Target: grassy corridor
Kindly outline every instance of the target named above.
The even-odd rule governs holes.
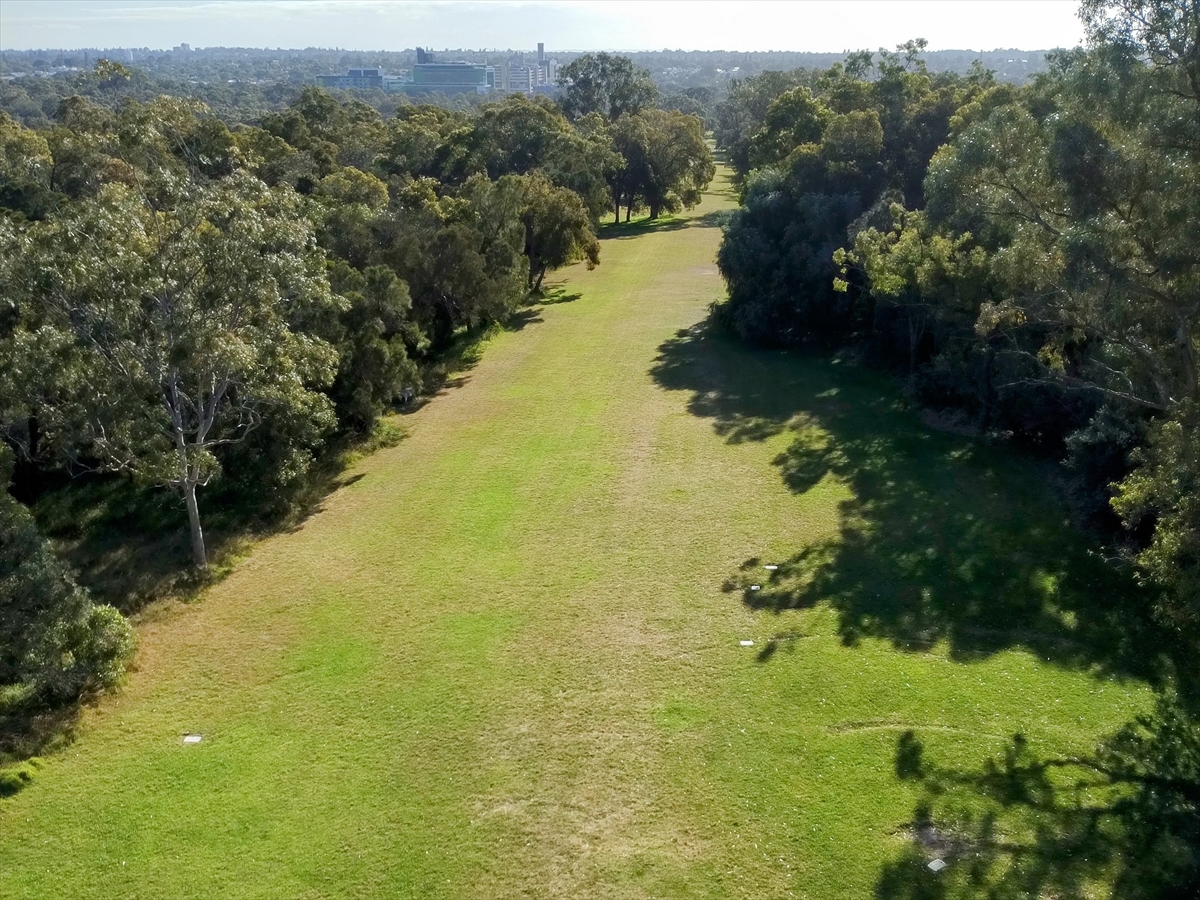
[[[408,439],[371,457],[299,530],[271,538],[197,604],[171,606],[141,628],[136,669],[123,691],[89,713],[76,744],[48,761],[30,788],[0,803],[0,898],[808,897],[817,900],[902,895],[903,865],[882,882],[884,868],[914,854],[909,827],[924,788],[898,776],[897,748],[922,744],[926,761],[975,771],[1019,732],[1045,753],[1081,752],[1147,705],[1146,655],[1103,602],[1125,588],[1091,561],[1039,487],[986,447],[921,428],[886,381],[842,365],[745,349],[696,327],[724,289],[713,260],[721,236],[713,215],[734,204],[721,181],[696,212],[657,229],[610,231],[597,270],[570,269],[555,297],[490,342],[479,365],[406,421]],[[203,732],[201,745],[183,746],[184,731]],[[911,879],[931,877],[914,857]]]

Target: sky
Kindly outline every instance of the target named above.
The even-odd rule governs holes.
[[[433,48],[532,49],[541,40],[549,50],[783,50],[825,52],[891,47],[911,38],[926,37],[932,50],[1044,49],[1077,45],[1084,34],[1072,0],[701,0],[360,0],[0,0],[0,49],[148,47],[161,50],[185,42],[195,47],[218,46],[302,48],[312,46],[364,50],[402,50],[419,45]]]

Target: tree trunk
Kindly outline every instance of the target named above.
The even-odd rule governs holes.
[[[925,331],[925,318],[923,309],[919,317],[914,317],[912,306],[906,308],[909,338],[909,376],[915,373],[917,353],[918,348]]]
[[[199,476],[198,470],[190,464],[187,444],[182,428],[177,405],[172,409],[174,438],[181,471],[179,485],[183,494],[188,514],[191,537],[193,560],[197,568],[203,569],[207,567],[207,559],[196,495],[196,487]]]
[[[612,191],[613,195],[614,209],[614,224],[620,224],[621,200],[621,192],[618,186],[614,186]]]
[[[533,273],[535,265],[534,260],[534,239],[533,226],[531,221],[525,221],[525,233],[524,254],[527,258],[528,264],[527,289],[532,290],[533,286]]]
[[[537,276],[533,289],[535,293],[540,291],[546,271],[546,267],[542,266],[539,270]]]
[[[660,207],[654,204],[651,204],[650,209],[649,218],[651,221],[655,220],[659,217],[660,211]]]
[[[207,565],[206,551],[196,496],[196,483],[189,477],[184,480],[183,489],[184,497],[188,512],[193,560],[197,568],[204,569]]]
[[[985,358],[984,369],[981,380],[981,410],[978,428],[981,435],[985,435],[990,424],[993,404],[992,399],[993,395],[992,378],[995,350],[989,342]]]
[[[1200,398],[1200,374],[1197,370],[1197,362],[1194,354],[1192,337],[1186,317],[1177,316],[1177,342],[1180,353],[1180,360],[1185,382],[1184,389],[1187,396],[1192,399]]]
[[[28,445],[28,454],[30,461],[36,468],[36,462],[40,444],[40,429],[38,419],[36,413],[32,413],[28,418],[27,425],[29,434]]]
[[[632,198],[629,198],[626,208],[626,215],[625,219],[626,223],[629,223],[631,218],[632,202]]]

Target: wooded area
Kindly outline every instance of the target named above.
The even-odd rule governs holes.
[[[925,73],[915,42],[873,64],[867,56],[822,73],[769,74],[740,84],[722,110],[717,136],[741,175],[745,209],[733,218],[719,259],[731,292],[718,317],[746,340],[768,344],[822,343],[850,347],[904,374],[917,401],[953,415],[962,425],[1064,459],[1090,524],[1144,545],[1138,561],[1165,588],[1159,612],[1193,640],[1200,625],[1200,507],[1193,507],[1200,471],[1191,439],[1197,428],[1200,254],[1200,95],[1197,91],[1196,18],[1150,4],[1137,15],[1096,2],[1086,7],[1093,48],[1059,53],[1050,72],[1023,88],[996,84],[984,71],[961,77]]]
[[[190,525],[192,562],[202,570],[209,563],[204,531],[205,486],[222,481],[215,503],[243,522],[285,518],[328,448],[370,433],[380,414],[423,393],[445,355],[483,329],[504,321],[540,287],[547,272],[582,259],[590,268],[600,262],[596,228],[603,213],[649,209],[651,217],[695,204],[714,172],[698,118],[656,108],[654,85],[625,59],[599,54],[572,63],[579,79],[562,104],[516,95],[469,113],[409,104],[387,121],[362,101],[338,102],[320,88],[308,88],[283,112],[230,128],[201,103],[165,96],[143,103],[121,94],[132,73],[103,59],[90,76],[109,90],[107,106],[74,95],[61,101],[52,128],[29,129],[0,112],[0,294],[0,450],[13,495],[29,504],[66,477],[114,472],[136,485],[162,485],[184,499]],[[4,528],[38,553],[6,556],[3,628],[3,706],[13,714],[111,684],[131,646],[129,630],[111,606],[94,606],[49,549],[20,503],[6,499]]]
[[[707,324],[723,341],[887,372],[928,425],[1000,453],[1063,504],[1103,570],[1139,581],[1144,610],[1116,591],[1101,624],[1063,612],[1074,628],[1124,634],[1124,651],[1153,644],[1166,661],[1149,677],[1158,703],[1082,756],[1041,758],[1019,733],[978,777],[928,761],[911,729],[896,744],[896,779],[926,785],[931,802],[964,786],[1038,817],[1036,855],[981,820],[960,827],[994,896],[1115,897],[1200,897],[1200,281],[1200,7],[1189,0],[1083,0],[1088,45],[1050,54],[1048,70],[1017,86],[976,65],[966,72],[930,71],[919,39],[879,53],[853,52],[829,68],[766,72],[662,95],[650,73],[619,54],[582,54],[561,69],[562,96],[451,104],[397,102],[385,115],[364,100],[311,87],[210,105],[153,91],[147,75],[103,59],[62,97],[59,85],[4,90],[18,117],[0,111],[0,484],[0,737],[0,763],[22,759],[46,744],[47,721],[119,683],[136,643],[126,615],[157,595],[106,594],[98,576],[73,570],[61,544],[109,529],[130,545],[186,515],[188,556],[166,560],[171,589],[209,584],[239,536],[260,535],[295,520],[332,482],[344,456],[394,439],[381,418],[427,400],[483,333],[513,324],[558,268],[601,265],[602,236],[672,225],[671,214],[695,208],[718,172],[708,135],[733,172],[740,207],[715,219],[724,230],[716,262],[728,289]],[[681,362],[699,333],[685,330],[663,347],[654,374],[664,389],[695,388],[691,410],[720,418],[720,393]],[[775,459],[790,487],[851,471],[831,444],[811,473],[792,447]],[[787,576],[820,586],[800,554],[744,589],[763,605]],[[881,874],[879,897],[944,896],[907,877],[907,855]],[[1063,771],[1078,777],[1075,807],[1055,805]],[[934,828],[936,810],[925,804],[913,812],[911,829]],[[1056,576],[1013,563],[1054,597]],[[806,414],[790,405],[770,437]],[[716,428],[731,444],[744,437],[724,420]],[[0,781],[0,796],[21,789],[15,777]]]

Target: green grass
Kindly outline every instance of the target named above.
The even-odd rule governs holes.
[[[406,440],[360,461],[345,485],[297,530],[267,539],[196,604],[156,607],[140,626],[140,651],[127,687],[84,716],[76,743],[42,762],[36,780],[0,804],[0,897],[812,897],[918,896],[927,875],[909,828],[926,789],[898,773],[898,752],[918,741],[927,764],[975,770],[1020,732],[1042,753],[1081,753],[1148,704],[1153,662],[1138,628],[1115,611],[1131,589],[1090,556],[1027,467],[967,440],[925,431],[886,381],[842,364],[745,349],[696,326],[724,290],[713,261],[730,195],[715,191],[695,213],[655,228],[612,229],[595,272],[574,268],[546,302],[491,339],[480,362],[405,420]],[[961,796],[962,816],[982,813],[986,797]],[[962,884],[962,867],[950,867],[942,885]],[[201,745],[183,746],[186,731],[203,732]],[[1029,824],[1012,817],[1014,841]]]

